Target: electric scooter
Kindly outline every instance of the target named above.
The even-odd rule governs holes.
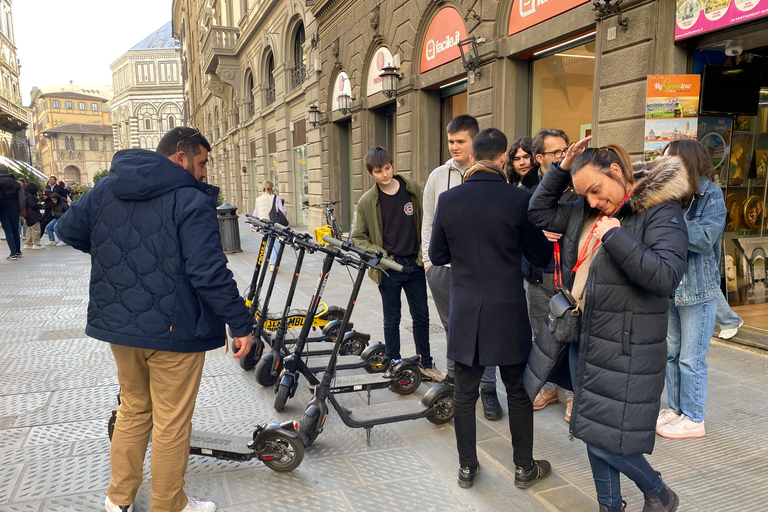
[[[314,396],[308,405],[300,424],[300,435],[305,446],[310,446],[322,431],[328,414],[328,401],[333,406],[345,425],[351,428],[366,428],[367,441],[370,446],[370,434],[373,426],[422,418],[436,424],[442,424],[451,420],[454,414],[453,399],[453,386],[441,383],[432,387],[421,400],[407,400],[363,406],[349,409],[340,405],[336,400],[334,389],[331,384],[336,375],[339,343],[337,339],[328,367],[323,374],[320,384],[315,387]],[[356,266],[358,270],[341,329],[343,330],[351,315],[366,272],[367,267],[383,271],[389,270],[402,271],[402,266],[390,260],[384,259],[382,253],[378,251],[374,254],[358,249],[351,244],[326,236],[323,240],[332,246],[357,255],[359,260],[349,265]]]
[[[298,425],[293,419],[279,424],[260,424],[256,426],[251,437],[192,430],[190,441],[190,454],[211,457],[222,460],[247,461],[256,458],[261,461],[269,468],[277,472],[290,472],[300,465],[304,455],[304,446],[298,434]],[[108,435],[111,443],[117,418],[117,410],[113,410],[108,423]],[[118,406],[121,398],[118,393]]]
[[[363,375],[337,378],[334,385],[334,393],[352,392],[366,390],[369,394],[372,389],[389,388],[400,394],[409,394],[418,388],[422,380],[421,367],[417,358],[399,361],[382,376]],[[324,370],[326,366],[314,367],[303,360],[302,356],[308,333],[307,322],[302,330],[295,344],[294,353],[284,359],[284,366],[280,374],[280,382],[275,385],[276,398],[273,405],[277,411],[282,411],[288,399],[295,396],[300,376],[304,375],[308,382],[313,388],[320,383],[314,374]],[[311,311],[319,303],[333,263],[336,259],[343,265],[356,261],[338,249],[320,245],[313,241],[306,235],[301,235],[275,224],[274,229],[279,230],[285,240],[290,240],[299,248],[301,260],[305,251],[313,252],[322,252],[326,254],[318,282],[309,307],[307,311]],[[346,364],[337,364],[337,369],[348,369],[364,367],[370,373],[382,372],[389,366],[383,344],[370,345],[359,359]],[[276,376],[279,363],[272,366],[272,376]],[[280,356],[273,344],[273,359]]]

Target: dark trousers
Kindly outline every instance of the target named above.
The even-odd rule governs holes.
[[[506,388],[510,431],[514,453],[513,458],[515,465],[529,469],[533,462],[533,405],[524,388],[522,378],[526,363],[515,365],[499,366],[500,377]],[[485,368],[478,365],[468,366],[456,361],[455,366],[454,421],[460,466],[477,466],[475,408],[479,395],[478,387]]]
[[[432,368],[432,358],[430,354],[429,335],[429,314],[425,274],[424,267],[417,264],[414,258],[402,258],[396,257],[395,261],[404,267],[402,272],[389,270],[388,275],[384,275],[379,290],[382,298],[384,331],[386,354],[390,360],[400,359],[400,331],[401,309],[401,295],[404,290],[413,322],[413,334],[417,352],[421,357],[421,362],[425,368]]]
[[[21,239],[19,231],[19,213],[17,212],[0,211],[0,224],[2,225],[10,251],[10,256],[13,256],[21,252]]]

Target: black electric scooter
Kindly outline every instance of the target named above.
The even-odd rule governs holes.
[[[380,376],[362,375],[336,378],[332,392],[341,393],[365,390],[370,394],[370,390],[388,388],[400,394],[409,394],[418,388],[422,380],[422,373],[418,358],[404,359],[389,367],[383,344],[370,345],[357,361],[337,363],[336,369],[345,369],[364,368],[370,373],[377,373],[389,368],[386,374]],[[320,383],[314,373],[325,370],[326,365],[318,367],[304,361],[302,357],[308,331],[306,322],[295,344],[294,353],[284,359],[284,366],[280,374],[280,382],[275,385],[276,396],[273,407],[278,411],[282,411],[288,399],[295,396],[300,376],[304,375],[312,389]],[[294,233],[290,229],[275,225],[275,229],[280,230],[286,240],[290,240],[300,248],[302,258],[304,251],[326,253],[321,273],[309,307],[307,311],[311,311],[320,301],[333,263],[336,259],[343,265],[357,261],[343,253],[337,248],[319,245],[307,236]],[[272,368],[272,375],[276,377],[276,372],[280,365],[275,363]],[[274,345],[272,358],[277,357]]]
[[[279,424],[260,424],[256,426],[251,437],[192,430],[190,441],[190,454],[211,457],[222,460],[247,461],[256,458],[261,461],[269,468],[278,472],[290,472],[300,465],[304,455],[304,446],[298,434],[298,424],[293,419]],[[113,410],[108,423],[108,437],[112,440],[117,417],[117,410]],[[117,400],[120,405],[120,397],[118,393]]]
[[[424,418],[435,424],[442,424],[451,420],[454,414],[453,399],[453,386],[441,383],[432,387],[421,400],[407,400],[363,406],[349,409],[342,406],[336,401],[334,389],[331,384],[336,375],[339,341],[337,340],[327,368],[324,373],[320,384],[316,386],[313,398],[308,405],[300,424],[300,434],[305,446],[310,446],[322,431],[328,414],[328,401],[333,406],[345,425],[351,428],[365,428],[369,446],[371,429],[377,425]],[[366,271],[368,267],[384,271],[388,269],[402,271],[402,266],[390,260],[384,259],[380,251],[374,254],[355,248],[352,244],[325,236],[324,241],[332,246],[355,254],[360,258],[357,264],[358,272],[343,321],[342,331],[352,314]]]

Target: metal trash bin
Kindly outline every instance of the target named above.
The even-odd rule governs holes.
[[[224,253],[231,253],[242,252],[241,245],[237,212],[237,207],[225,203],[217,208],[217,217],[222,245]]]

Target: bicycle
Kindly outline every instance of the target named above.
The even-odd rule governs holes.
[[[317,229],[323,230],[326,227],[326,231],[330,230],[330,233],[324,233],[335,238],[341,240],[343,239],[343,234],[342,229],[335,216],[332,206],[341,203],[341,201],[332,200],[321,203],[310,205],[308,201],[304,201],[302,205],[302,209],[308,209],[313,207],[325,209],[325,214],[327,225]],[[322,236],[318,239],[322,241]]]

